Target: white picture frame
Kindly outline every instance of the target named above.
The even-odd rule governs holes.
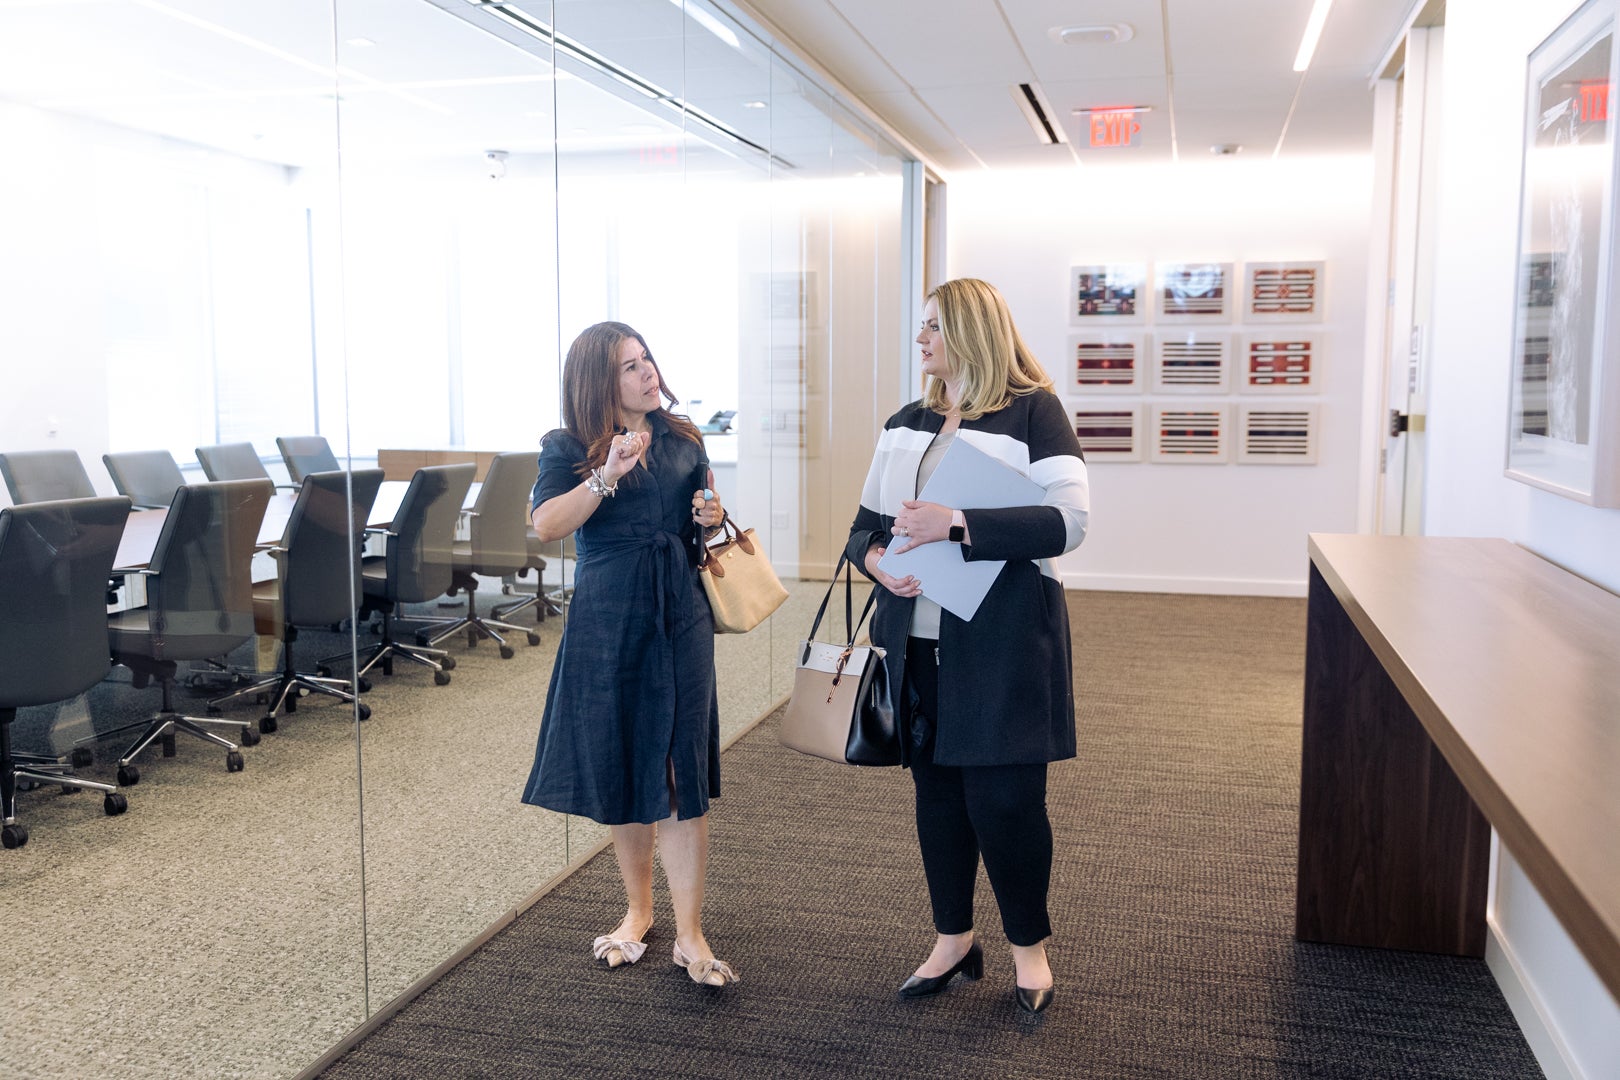
[[[1527,70],[1527,116],[1524,136],[1509,412],[1504,471],[1509,478],[1594,507],[1620,507],[1620,287],[1616,280],[1614,218],[1620,211],[1620,142],[1614,129],[1616,100],[1612,90],[1620,76],[1620,6],[1615,0],[1588,0],[1530,53]]]
[[[1157,464],[1224,465],[1231,461],[1231,406],[1224,402],[1205,399],[1182,401],[1154,401],[1149,406],[1151,425],[1149,431],[1150,461]]]
[[[1149,276],[1147,262],[1075,265],[1071,267],[1068,298],[1069,324],[1095,330],[1123,326],[1141,326],[1147,323]]]
[[[1246,332],[1240,336],[1240,345],[1234,365],[1233,389],[1240,394],[1258,394],[1321,393],[1325,336],[1315,330],[1279,329]]]
[[[1168,394],[1199,393],[1228,393],[1233,351],[1233,335],[1229,332],[1213,332],[1196,329],[1161,328],[1152,333],[1152,375],[1154,392]]]
[[[1297,466],[1317,464],[1320,410],[1318,405],[1291,401],[1277,401],[1265,403],[1243,403],[1238,406],[1237,426],[1234,438],[1237,464]]]
[[[1085,460],[1089,463],[1112,462],[1139,462],[1143,460],[1143,406],[1139,403],[1125,402],[1070,404],[1071,417]]]
[[[1326,295],[1326,262],[1318,261],[1265,261],[1244,263],[1244,305],[1241,317],[1244,323],[1300,322],[1321,322],[1324,318]]]
[[[1238,290],[1234,273],[1236,264],[1232,262],[1171,262],[1156,264],[1154,268],[1154,325],[1199,325],[1231,322],[1234,308],[1233,299]]]
[[[1141,393],[1148,382],[1146,373],[1149,366],[1148,335],[1140,331],[1107,331],[1103,332],[1070,334],[1068,338],[1068,394],[1082,397],[1095,394]]]

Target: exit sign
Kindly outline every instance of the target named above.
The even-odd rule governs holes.
[[[1136,119],[1136,109],[1119,109],[1115,110],[1091,110],[1089,118],[1090,146],[1095,147],[1128,147],[1136,145],[1135,136],[1141,131],[1141,125]]]

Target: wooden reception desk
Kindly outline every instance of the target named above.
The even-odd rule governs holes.
[[[1483,954],[1490,828],[1494,828],[1609,990],[1620,1000],[1620,598],[1503,539],[1311,535],[1296,925],[1301,940],[1469,955]]]

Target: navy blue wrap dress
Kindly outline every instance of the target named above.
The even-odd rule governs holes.
[[[673,772],[676,815],[683,820],[704,815],[719,792],[719,724],[714,665],[713,617],[692,559],[692,498],[697,467],[707,458],[701,446],[671,431],[658,414],[649,415],[654,435],[639,464],[618,481],[616,496],[604,499],[575,535],[577,562],[575,583],[543,713],[535,760],[522,801],[606,824],[653,823],[670,817],[669,770]],[[557,429],[543,439],[533,507],[580,485],[577,466],[586,459],[586,448],[568,432]]]

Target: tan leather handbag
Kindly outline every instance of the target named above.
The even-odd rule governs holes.
[[[704,562],[699,567],[700,578],[712,609],[715,633],[745,633],[751,631],[779,608],[789,595],[775,573],[753,529],[738,530],[728,514],[720,524],[726,540],[710,543]]]

